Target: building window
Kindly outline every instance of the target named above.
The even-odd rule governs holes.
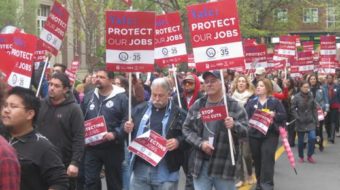
[[[318,8],[305,8],[307,9],[303,9],[303,22],[306,23],[317,23],[318,21],[319,16],[318,15]]]
[[[40,34],[41,31],[44,25],[44,24],[46,21],[50,11],[50,6],[46,5],[40,5],[38,9],[37,18],[37,31],[38,29],[37,33]]]
[[[276,21],[281,22],[287,22],[288,20],[288,9],[282,9],[278,8],[280,9],[275,9],[274,12],[274,17]]]
[[[335,7],[328,7],[327,10],[327,27],[330,28],[335,28],[336,26],[336,11]]]

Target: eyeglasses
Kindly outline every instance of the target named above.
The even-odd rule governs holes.
[[[23,106],[19,106],[14,104],[9,104],[5,103],[3,106],[3,109],[8,109],[12,110],[21,108],[25,109],[27,108]]]
[[[195,84],[191,82],[184,82],[183,85],[186,86],[193,86]]]

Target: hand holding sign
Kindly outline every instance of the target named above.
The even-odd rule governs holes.
[[[112,141],[115,140],[115,136],[116,137],[114,133],[113,132],[109,132],[107,133],[103,136],[103,140],[104,139],[108,141]]]
[[[232,117],[226,117],[224,121],[225,127],[228,129],[230,129],[234,127],[234,121]]]
[[[124,131],[127,133],[131,133],[132,132],[134,127],[134,123],[131,121],[127,121],[124,125]]]

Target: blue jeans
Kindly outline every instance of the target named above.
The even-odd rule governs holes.
[[[148,165],[141,163],[135,163],[134,171],[132,173],[130,184],[130,190],[177,190],[178,188],[178,181],[169,181],[161,182],[156,168],[151,166],[152,165]]]
[[[235,181],[233,180],[228,180],[220,178],[213,177],[209,177],[208,174],[208,161],[204,161],[203,164],[200,174],[197,179],[194,176],[194,186],[195,190],[212,190],[213,186],[215,190],[236,190],[235,183]]]
[[[307,156],[309,157],[313,155],[314,153],[315,144],[316,138],[315,130],[310,130],[312,131],[302,132],[298,132],[298,148],[299,156],[300,158],[304,158],[304,150],[303,152],[304,146],[304,137],[307,132],[308,136],[308,143]]]
[[[122,164],[122,171],[123,173],[122,172],[123,186],[123,190],[129,190],[130,176],[130,154],[127,148],[127,144],[125,141],[124,154],[124,158],[125,158]]]

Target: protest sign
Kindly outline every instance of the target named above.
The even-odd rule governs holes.
[[[269,127],[273,121],[273,118],[271,114],[266,112],[259,109],[256,109],[254,113],[250,119],[249,122],[249,126],[256,129],[265,135],[266,135],[269,128]]]
[[[13,37],[13,42],[11,51],[8,53],[16,59],[16,63],[7,81],[9,85],[13,87],[18,86],[25,88],[29,88],[31,83],[31,79],[33,70],[33,56],[36,49],[37,39],[35,36],[30,34],[16,33]]]
[[[65,73],[68,77],[70,81],[70,84],[73,85],[76,79],[76,74],[73,70],[69,69],[67,69],[66,68]]]
[[[104,117],[102,116],[100,116],[89,120],[87,120],[84,122],[85,130],[85,144],[88,145],[95,145],[104,142],[103,138],[107,133],[107,129]]]
[[[155,60],[156,64],[162,68],[172,64],[176,64],[188,61],[186,49],[185,40],[183,34],[182,25],[179,12],[170,13],[156,16],[155,27]]]
[[[318,121],[322,121],[326,118],[325,117],[324,113],[321,107],[318,107],[317,110],[318,117]]]
[[[223,106],[216,106],[208,107],[200,109],[201,118],[203,122],[208,122],[220,120],[224,120],[227,116],[226,110],[225,109],[225,105],[221,105]]]
[[[244,56],[241,35],[239,27],[239,19],[237,11],[236,0],[230,0],[228,1],[222,1],[205,3],[189,6],[187,7],[189,27],[191,34],[191,39],[196,67],[198,71],[202,72],[208,70],[225,69],[227,68],[244,67]],[[228,11],[226,11],[226,7],[228,7]]]
[[[14,34],[0,34],[0,51],[9,52],[11,51],[13,42],[13,38]]]
[[[40,39],[42,39],[44,43],[43,43],[42,47],[50,52],[54,55],[56,56],[57,55],[60,48],[67,29],[67,25],[69,17],[69,13],[68,12],[61,4],[56,1],[55,0],[51,10],[51,11],[48,17],[40,34]]]
[[[188,54],[188,68],[196,69],[194,68],[196,68],[196,64],[194,59],[194,55],[192,54]]]
[[[122,72],[149,72],[153,71],[154,57],[154,38],[155,16],[154,12],[141,12],[137,11],[133,12],[123,11],[106,11],[106,66],[108,70]]]
[[[160,161],[161,161],[167,152],[168,151],[166,147],[166,139],[157,133],[151,130],[148,130],[148,131],[141,135],[137,137],[133,140],[128,148],[131,152],[137,155],[149,163],[154,166],[157,166]]]
[[[0,51],[0,77],[3,81],[7,81],[8,78],[14,67],[16,63],[16,59],[14,57],[3,51]]]
[[[36,49],[34,53],[33,60],[35,62],[42,62],[46,60],[46,56],[47,50],[45,49],[44,48],[43,42],[44,43],[41,39],[37,39],[37,44]]]
[[[80,66],[80,62],[76,60],[75,60],[73,61],[72,61],[70,70],[74,73],[78,73],[77,72]]]
[[[280,36],[280,42],[278,48],[278,54],[280,57],[287,58],[293,57],[295,56],[297,51],[296,48],[296,36]]]
[[[304,41],[306,42],[302,42],[303,52],[312,52],[313,54],[314,50],[314,41]]]
[[[245,64],[246,69],[251,70],[251,69],[253,70],[256,68],[260,67],[265,68],[268,66],[267,63],[267,50],[266,45],[262,44],[258,44],[260,45],[250,45],[244,46],[244,50],[246,65]]]
[[[243,39],[243,46],[251,46],[258,45],[256,41],[256,39],[246,38],[247,39]]]
[[[320,36],[320,57],[336,56],[336,36],[334,35],[329,35],[325,36]]]
[[[296,71],[302,74],[304,74],[315,71],[314,70],[314,61],[312,52],[308,51],[310,52],[298,52],[298,54],[297,59],[293,59],[292,61],[292,65],[297,68],[299,69]]]

